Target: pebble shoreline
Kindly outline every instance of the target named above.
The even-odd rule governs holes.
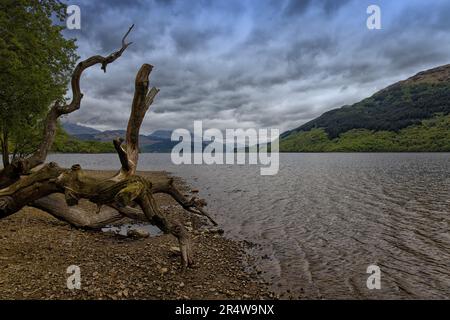
[[[248,267],[249,256],[245,253],[244,244],[227,239],[218,234],[202,231],[200,219],[186,212],[166,195],[156,195],[158,203],[168,215],[175,216],[192,230],[192,235],[195,264],[192,268],[185,269],[181,268],[179,252],[176,251],[177,242],[173,236],[164,234],[152,237],[123,236],[112,233],[76,229],[39,210],[27,207],[10,217],[0,220],[0,269],[0,299],[202,299],[272,299],[276,296],[268,290],[268,284],[261,280],[255,271]],[[81,289],[67,289],[67,279],[71,274],[67,273],[67,268],[72,265],[80,266],[81,275]],[[149,177],[167,174],[162,172],[146,172],[141,174]],[[175,182],[186,190],[190,190],[177,178]],[[107,176],[107,172],[96,173]]]

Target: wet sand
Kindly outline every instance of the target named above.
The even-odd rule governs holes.
[[[177,242],[172,235],[162,235],[139,239],[108,233],[74,228],[37,209],[27,207],[10,217],[0,220],[0,299],[209,299],[267,299],[275,297],[267,290],[268,286],[259,277],[254,269],[250,267],[252,258],[246,254],[244,244],[229,240],[220,235],[202,231],[201,219],[186,212],[174,201],[166,195],[156,195],[157,201],[168,215],[175,216],[187,226],[193,228],[192,236],[195,264],[193,268],[185,269],[181,267],[179,253],[172,248],[177,246]],[[79,265],[81,273],[81,289],[67,289],[67,279],[71,274],[67,273],[67,268],[72,265]],[[164,172],[146,172],[141,174],[150,177],[161,177]],[[190,189],[177,178],[175,183],[188,193]],[[96,172],[96,174],[106,176],[112,172]]]

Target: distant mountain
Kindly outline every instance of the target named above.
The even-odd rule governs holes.
[[[65,129],[60,125],[58,125],[56,134],[52,149],[53,152],[66,153],[110,153],[115,152],[115,150],[112,143],[101,142],[97,141],[83,141],[79,139],[72,135],[69,135]],[[71,126],[72,129],[83,132],[90,131],[91,128],[79,126],[75,125],[76,126]]]
[[[126,130],[116,130],[100,131],[89,127],[71,123],[70,122],[66,122],[61,125],[69,135],[83,141],[88,141],[105,142],[110,143],[115,139],[120,137],[124,138],[126,134]],[[163,130],[158,130],[149,135],[140,135],[139,141],[141,152],[171,152],[174,145],[178,143],[170,141],[171,131]]]
[[[155,139],[166,139],[170,140],[171,139],[172,131],[168,130],[157,130],[150,134],[149,137],[151,137]]]
[[[92,135],[102,132],[100,131],[90,127],[80,125],[73,123],[67,122],[63,122],[62,125],[64,129],[68,134],[74,136],[87,134],[85,135]]]
[[[450,64],[422,72],[408,79],[394,84],[357,103],[332,110],[309,122],[297,128],[284,133],[280,137],[280,150],[288,152],[357,151],[450,151],[450,128],[449,124],[450,104]]]
[[[61,125],[69,135],[79,140],[86,142],[97,142],[112,143],[113,140],[120,137],[124,138],[126,134],[126,130],[115,130],[101,131],[85,126],[66,122]],[[139,142],[141,152],[146,153],[170,153],[175,145],[179,144],[179,141],[171,141],[171,137],[172,131],[168,130],[158,130],[148,135],[140,135]],[[203,146],[208,145],[204,141]]]

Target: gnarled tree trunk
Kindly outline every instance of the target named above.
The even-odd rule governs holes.
[[[38,149],[28,158],[15,160],[0,171],[0,219],[17,212],[25,206],[33,206],[49,213],[58,219],[65,221],[76,227],[97,229],[111,223],[119,221],[126,217],[134,219],[148,221],[157,226],[164,232],[172,234],[178,239],[184,267],[192,264],[192,257],[189,234],[180,222],[170,219],[159,209],[153,196],[156,193],[165,193],[171,196],[184,208],[193,213],[205,216],[216,226],[215,222],[202,208],[206,203],[195,198],[186,199],[173,184],[173,179],[169,178],[152,182],[152,181],[136,175],[139,150],[139,131],[146,113],[159,90],[149,86],[149,76],[154,66],[145,63],[138,71],[135,82],[135,90],[124,146],[122,138],[113,141],[121,163],[121,168],[117,174],[107,179],[93,178],[76,164],[69,169],[61,168],[54,162],[42,166],[53,143],[56,132],[57,121],[61,115],[67,114],[79,109],[83,95],[80,88],[80,79],[84,70],[99,63],[106,73],[106,66],[118,59],[130,44],[125,42],[127,36],[133,27],[132,25],[123,38],[121,49],[106,57],[94,56],[78,63],[73,73],[71,84],[73,95],[71,102],[66,105],[55,104],[49,111],[46,118],[42,141]],[[77,206],[80,199],[86,199],[97,205],[99,209],[97,213],[88,212]]]

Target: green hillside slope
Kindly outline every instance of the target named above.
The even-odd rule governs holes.
[[[285,133],[281,136],[280,150],[285,152],[320,151],[447,151],[449,142],[441,139],[448,139],[448,119],[446,115],[450,114],[450,64],[437,68],[422,72],[404,81],[399,82],[382,90],[371,97],[355,104],[330,111],[298,128]]]
[[[68,153],[111,153],[115,151],[112,141],[110,142],[87,141],[83,141],[76,138],[67,134],[61,126],[58,126],[58,129],[52,149],[53,152]]]
[[[280,150],[283,152],[450,152],[450,115],[440,115],[433,118],[421,121],[421,124],[409,126],[396,132],[392,131],[376,131],[365,129],[356,129],[350,130],[331,140],[324,129],[313,129],[309,131],[292,134],[280,142]]]

